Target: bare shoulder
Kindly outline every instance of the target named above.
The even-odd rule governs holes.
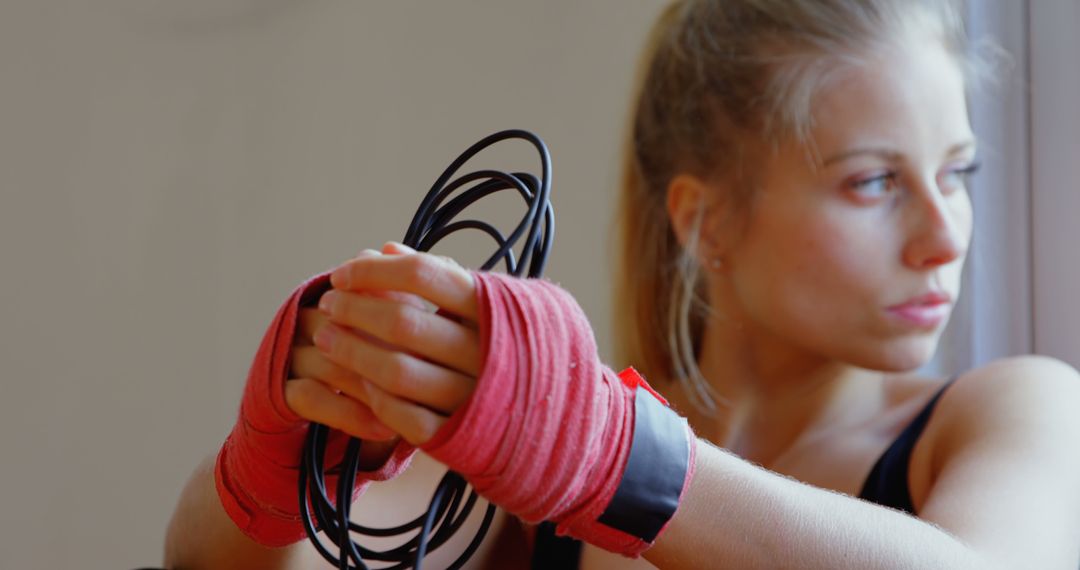
[[[947,531],[975,549],[1010,567],[1074,567],[1080,553],[1075,537],[1080,535],[1080,458],[1075,451],[1080,443],[1080,376],[1072,366],[1056,359],[1038,356],[1004,358],[962,374],[942,396],[932,420],[934,435],[929,444],[930,484],[917,516]]]
[[[938,413],[942,437],[938,449],[945,449],[991,430],[1001,430],[1016,434],[1031,430],[1044,436],[1076,436],[1080,427],[1080,373],[1070,365],[1055,358],[1031,355],[1005,358],[997,360],[962,374],[943,396]]]
[[[962,376],[976,378],[982,381],[1016,382],[1029,383],[1033,385],[1038,385],[1048,383],[1058,383],[1059,387],[1064,388],[1075,387],[1080,379],[1080,373],[1071,365],[1053,357],[1037,355],[1025,355],[998,359],[980,367],[967,372]]]

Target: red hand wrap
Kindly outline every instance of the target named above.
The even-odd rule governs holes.
[[[480,341],[485,365],[473,395],[422,448],[463,476],[487,499],[530,522],[556,521],[558,532],[628,556],[637,556],[652,544],[597,521],[612,500],[626,468],[634,434],[634,399],[639,378],[634,372],[625,381],[599,361],[591,328],[582,310],[568,293],[550,282],[537,279],[521,279],[493,273],[473,273],[478,287]],[[686,426],[690,459],[679,489],[685,490],[692,476],[694,437]]]
[[[299,514],[298,475],[299,460],[310,423],[291,411],[285,400],[284,386],[290,365],[289,358],[295,335],[299,307],[314,304],[321,293],[329,289],[329,272],[310,279],[296,289],[279,310],[263,338],[251,367],[242,398],[238,420],[217,456],[215,478],[217,492],[227,514],[246,535],[264,546],[277,547],[288,545],[304,538],[305,534]],[[413,447],[402,441],[383,465],[376,470],[359,472],[353,494],[354,501],[370,481],[380,481],[394,477],[406,468],[414,451]],[[349,436],[332,430],[327,446],[327,458],[341,458]],[[337,476],[326,476],[327,487],[336,487]]]

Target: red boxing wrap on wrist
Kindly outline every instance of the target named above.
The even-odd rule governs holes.
[[[597,520],[611,521],[634,511],[635,505],[611,505],[617,490],[626,495],[621,485],[635,439],[635,397],[661,399],[631,368],[618,375],[599,361],[593,335],[585,315],[571,296],[559,287],[542,279],[521,279],[493,273],[474,273],[478,294],[480,338],[484,367],[473,395],[421,449],[463,475],[484,497],[529,522],[550,521],[557,523],[557,531],[633,558],[648,548],[667,523],[692,476],[695,439],[686,422],[662,405],[655,406],[676,420],[667,422],[676,451],[676,480],[664,482],[675,491],[670,499],[671,507],[650,532],[634,535]]]
[[[299,461],[310,423],[293,412],[286,403],[284,386],[290,366],[289,357],[295,336],[299,307],[315,304],[320,294],[329,289],[329,272],[310,279],[297,288],[279,310],[263,338],[249,372],[236,424],[218,454],[215,469],[215,486],[226,513],[247,536],[264,546],[281,547],[303,539],[306,534],[300,519],[298,488]],[[352,500],[357,498],[370,481],[380,481],[394,477],[406,468],[415,449],[402,440],[384,464],[375,470],[358,472]],[[327,445],[327,458],[340,458],[343,454],[349,435],[332,430]],[[327,475],[327,487],[336,487],[338,477]]]

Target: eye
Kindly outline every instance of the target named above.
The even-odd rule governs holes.
[[[885,172],[878,175],[855,180],[849,183],[849,189],[853,191],[863,198],[877,198],[883,196],[889,192],[895,190],[897,183],[897,174],[894,172]]]
[[[941,188],[944,193],[948,193],[954,190],[968,187],[970,178],[980,169],[981,164],[977,162],[972,162],[967,165],[948,169],[944,172],[939,183]]]

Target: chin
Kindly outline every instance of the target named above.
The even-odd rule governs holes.
[[[852,364],[864,368],[886,372],[908,372],[916,370],[929,362],[935,353],[938,346],[938,334],[930,337],[918,338],[894,339],[860,351],[858,358],[851,360]]]

